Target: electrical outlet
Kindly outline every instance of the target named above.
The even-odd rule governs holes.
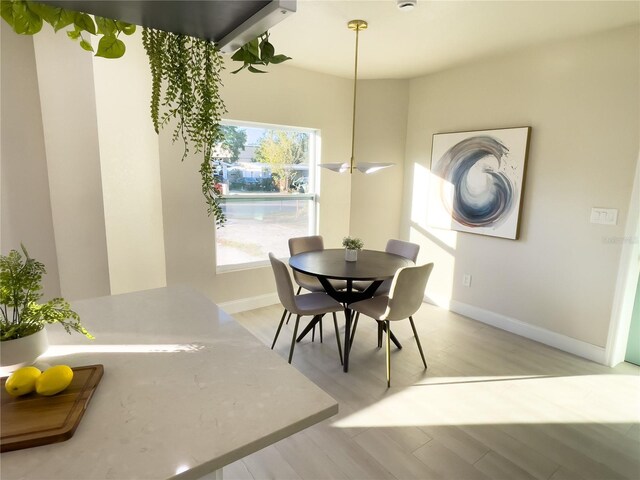
[[[471,274],[464,274],[463,277],[463,281],[462,279],[463,286],[468,287],[470,287],[472,278]]]
[[[591,223],[607,225],[616,225],[617,223],[618,209],[604,208],[595,207],[591,209],[590,221]]]

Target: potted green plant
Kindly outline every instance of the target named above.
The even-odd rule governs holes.
[[[345,248],[345,261],[357,261],[357,255],[358,251],[362,249],[364,245],[363,241],[360,238],[344,237],[341,245]]]
[[[42,277],[46,272],[44,264],[30,257],[25,247],[21,245],[24,257],[16,250],[11,250],[8,255],[0,255],[0,367],[19,366],[33,363],[48,347],[45,324],[60,323],[69,334],[72,330],[81,333],[90,339],[95,338],[81,325],[79,315],[71,309],[69,303],[62,298],[54,298],[45,303],[38,303],[42,295]]]

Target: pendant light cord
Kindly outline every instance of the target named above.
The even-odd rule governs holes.
[[[355,29],[356,34],[355,53],[354,83],[353,94],[353,101],[352,124],[352,138],[350,166],[350,174],[353,173],[354,163],[355,132],[356,114],[357,83],[358,73],[358,44],[360,27],[358,25]]]
[[[382,169],[390,167],[394,165],[393,163],[371,162],[359,162],[357,166],[355,164],[355,138],[356,116],[357,94],[358,70],[359,48],[359,32],[368,28],[368,24],[365,20],[355,19],[348,22],[347,26],[351,30],[355,30],[356,35],[355,50],[354,80],[353,89],[352,129],[351,136],[351,154],[350,163],[343,161],[336,163],[328,163],[318,165],[320,166],[339,173],[349,172],[351,175],[355,169],[365,174],[372,173]]]

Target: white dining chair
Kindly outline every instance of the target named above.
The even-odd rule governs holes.
[[[286,316],[289,312],[296,315],[294,330],[290,350],[288,362],[291,363],[293,355],[300,318],[306,315],[322,315],[328,313],[332,313],[341,365],[343,363],[342,348],[341,346],[337,321],[336,312],[343,310],[343,306],[324,292],[314,292],[306,294],[295,295],[292,280],[286,265],[275,257],[273,253],[269,253],[269,257],[272,267],[276,282],[277,290],[280,301],[284,307],[284,311],[277,329],[271,348],[274,348]]]
[[[394,277],[388,295],[382,295],[349,304],[349,308],[353,311],[372,318],[379,323],[383,323],[387,333],[386,349],[387,385],[390,388],[391,370],[390,345],[391,341],[391,333],[390,322],[402,320],[408,318],[410,322],[423,363],[426,369],[427,365],[417,331],[412,317],[422,304],[426,285],[433,267],[433,262],[425,265],[412,267],[406,267],[399,270]]]

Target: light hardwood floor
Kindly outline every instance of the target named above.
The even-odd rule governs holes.
[[[306,338],[296,346],[292,365],[339,401],[340,414],[224,468],[224,479],[529,479],[572,480],[583,479],[640,479],[640,368],[626,363],[611,369],[426,304],[414,315],[429,367],[424,371],[408,320],[391,325],[404,348],[399,351],[392,346],[392,388],[386,389],[384,349],[378,349],[375,322],[362,316],[352,350],[349,374],[341,372],[332,321],[324,320],[324,343]],[[278,305],[233,315],[237,320],[269,347],[282,311]],[[291,340],[293,321],[282,331],[275,350],[286,360]],[[344,318],[338,314],[343,335]]]

